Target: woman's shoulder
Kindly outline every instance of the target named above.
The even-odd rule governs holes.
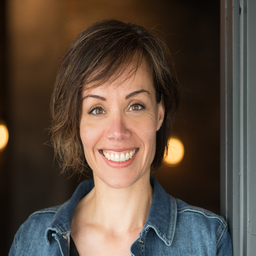
[[[192,218],[197,218],[215,221],[220,224],[226,226],[227,226],[227,224],[224,218],[221,216],[209,210],[199,207],[187,204],[187,203],[179,199],[175,199],[177,204],[177,213],[178,215],[189,216]]]
[[[32,223],[36,222],[38,226],[40,224],[42,225],[46,225],[46,227],[49,222],[50,224],[52,220],[55,215],[58,211],[61,206],[61,205],[57,206],[41,209],[32,213],[22,225],[30,226]]]
[[[36,211],[31,214],[28,218],[28,219],[32,218],[41,217],[43,218],[48,216],[48,217],[53,215],[57,213],[58,209],[63,205],[57,205],[59,206],[55,206],[42,209]]]
[[[40,210],[35,212],[30,215],[27,219],[19,228],[15,236],[10,250],[8,255],[31,255],[32,252],[35,253],[40,250],[43,251],[43,241],[47,241],[44,238],[46,231],[47,227],[49,227],[52,221],[60,206],[55,206],[57,207],[52,207]]]
[[[219,255],[223,256],[232,255],[232,245],[227,223],[224,218],[213,212],[202,208],[190,205],[181,200],[175,198],[167,194],[169,198],[169,204],[164,198],[164,203],[169,207],[169,211],[166,211],[165,205],[158,207],[157,214],[153,215],[157,221],[159,215],[162,223],[157,226],[158,228],[154,228],[155,232],[159,238],[164,241],[166,246],[162,246],[166,253],[165,255],[169,255],[170,251],[172,251],[173,255]],[[155,243],[157,243],[158,239],[154,239]],[[158,243],[159,247],[163,243]]]
[[[173,227],[172,231],[177,234],[177,232],[183,236],[185,235],[200,234],[205,234],[203,233],[211,234],[211,237],[215,236],[219,240],[227,229],[227,224],[224,218],[208,210],[198,207],[190,205],[179,199],[177,199],[166,193],[166,192],[157,181],[156,179],[150,179],[153,185],[154,191],[152,203],[152,208],[149,216],[153,218],[149,220],[164,230],[164,226],[169,226]],[[162,220],[157,222],[158,219]],[[165,231],[169,233],[169,230]]]
[[[175,199],[177,204],[177,229],[181,229],[182,233],[184,232],[188,232],[196,234],[201,234],[204,236],[206,233],[211,238],[215,236],[217,244],[223,236],[227,231],[228,227],[227,223],[223,217],[211,211],[198,207],[188,204],[179,199]]]
[[[33,234],[34,237],[35,233],[35,232],[39,232],[43,230],[46,230],[48,226],[49,227],[53,220],[56,214],[61,206],[54,206],[56,207],[51,207],[39,210],[31,214],[27,219],[20,227],[16,235],[17,236],[28,236]]]

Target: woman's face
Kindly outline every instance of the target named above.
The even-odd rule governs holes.
[[[150,167],[155,155],[156,139],[156,132],[161,126],[164,116],[164,108],[162,102],[157,103],[155,97],[155,92],[151,75],[145,62],[144,61],[135,74],[126,79],[128,75],[128,69],[113,82],[107,82],[98,87],[84,90],[82,95],[83,99],[81,120],[80,127],[80,134],[84,150],[85,157],[93,172],[95,183],[103,182],[113,188],[125,188],[149,178],[150,172]]]

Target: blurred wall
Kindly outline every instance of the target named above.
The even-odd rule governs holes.
[[[96,21],[106,18],[114,18],[126,21],[132,21],[148,28],[154,28],[160,31],[162,36],[166,41],[172,52],[178,76],[183,89],[181,106],[176,118],[173,134],[181,139],[185,146],[185,155],[183,161],[177,166],[171,167],[164,165],[155,175],[168,193],[180,198],[187,202],[219,212],[219,30],[219,1],[159,0],[86,0],[9,0],[6,11],[7,17],[8,39],[8,115],[10,131],[10,140],[8,148],[9,160],[8,164],[9,178],[5,178],[8,185],[8,194],[10,214],[8,221],[9,229],[7,245],[8,248],[15,232],[21,223],[35,210],[64,202],[71,194],[80,180],[86,177],[68,179],[67,175],[59,175],[59,170],[54,161],[52,148],[44,144],[49,140],[47,129],[49,125],[49,103],[58,65],[68,46],[76,34],[89,25]]]

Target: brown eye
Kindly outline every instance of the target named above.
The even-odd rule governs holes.
[[[145,108],[143,105],[139,104],[134,104],[129,107],[129,111],[137,111],[141,110]]]
[[[105,114],[105,110],[101,107],[97,107],[93,108],[92,110],[90,110],[89,114],[96,115],[100,115]]]

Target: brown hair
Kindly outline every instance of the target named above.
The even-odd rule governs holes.
[[[110,79],[116,79],[132,61],[136,57],[137,69],[143,60],[146,61],[151,71],[153,79],[157,102],[159,103],[162,97],[165,108],[165,117],[163,123],[156,136],[156,153],[151,167],[156,170],[161,164],[165,149],[171,130],[173,118],[179,102],[179,93],[178,86],[168,49],[164,43],[158,38],[149,33],[145,28],[136,25],[132,23],[126,23],[115,20],[105,20],[96,23],[85,29],[74,39],[69,48],[61,63],[57,76],[52,97],[51,108],[52,121],[51,132],[51,139],[55,150],[55,154],[58,158],[63,171],[71,170],[75,173],[80,172],[90,168],[86,162],[80,137],[79,129],[81,113],[81,92],[86,85],[92,82],[97,86]]]

